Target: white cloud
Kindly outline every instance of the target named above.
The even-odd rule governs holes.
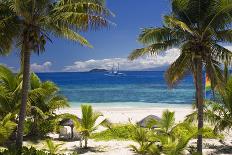
[[[231,51],[232,51],[232,46],[224,46],[225,48]]]
[[[35,72],[49,72],[52,65],[52,62],[48,61],[47,61],[42,64],[41,65],[36,63],[31,64],[31,70]]]
[[[6,65],[8,64],[0,63],[0,65],[2,65],[10,69],[11,71],[16,72],[15,69],[15,67],[10,66]]]
[[[76,71],[80,71],[80,72],[84,71],[88,71],[92,69],[98,68],[103,69],[108,69],[108,70],[112,68],[113,64],[120,64],[120,70],[145,70],[147,69],[161,67],[169,65],[179,56],[179,49],[175,48],[173,49],[171,49],[165,52],[165,54],[151,57],[152,56],[148,57],[140,58],[134,61],[130,61],[126,58],[117,58],[107,59],[97,60],[79,61],[74,62],[74,64],[69,66],[65,66],[63,70],[64,71],[69,71],[67,72]]]

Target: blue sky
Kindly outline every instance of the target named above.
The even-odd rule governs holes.
[[[131,68],[131,66],[136,66],[135,64],[127,62],[126,58],[132,50],[142,46],[136,40],[142,28],[156,26],[162,26],[162,16],[170,11],[169,0],[107,0],[107,7],[117,16],[111,20],[116,24],[116,26],[112,26],[108,29],[104,29],[96,32],[90,32],[83,34],[90,42],[95,47],[92,49],[82,47],[78,44],[73,42],[53,37],[53,43],[48,43],[45,53],[41,54],[40,56],[33,54],[31,62],[33,70],[38,71],[84,71],[93,68],[103,67],[106,66],[106,68],[112,66],[112,60],[116,63],[121,63],[126,66],[121,68],[128,70],[137,70],[155,67],[156,63],[152,63],[151,61],[157,61],[159,67],[163,65],[168,65],[167,61],[160,62],[157,60],[149,59],[149,65],[144,65],[144,61],[140,60],[133,63],[138,63],[137,67]],[[9,57],[0,57],[0,63],[2,63],[17,70],[19,66],[19,57],[17,52],[13,52]],[[168,58],[172,56],[169,54]],[[166,56],[161,56],[160,58],[165,57]]]

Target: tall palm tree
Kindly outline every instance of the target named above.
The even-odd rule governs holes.
[[[134,50],[129,57],[130,61],[147,54],[156,55],[168,49],[175,47],[179,47],[180,51],[180,55],[167,71],[165,76],[167,81],[170,86],[173,86],[179,82],[184,76],[190,72],[193,74],[196,91],[196,100],[198,111],[198,129],[203,128],[203,102],[204,98],[203,81],[203,69],[204,67],[212,82],[213,86],[220,84],[223,78],[220,68],[220,66],[226,59],[230,64],[232,55],[231,51],[223,47],[221,43],[232,43],[232,29],[231,25],[232,19],[232,0],[171,0],[172,11],[171,14],[164,16],[164,26],[155,28],[147,28],[143,30],[139,37],[139,41],[146,47],[140,49]],[[198,152],[202,153],[202,134],[199,132],[197,144]]]
[[[21,101],[21,106],[20,110],[16,144],[20,150],[22,146],[23,136],[23,126],[26,113],[26,105],[28,94],[30,75],[30,56],[33,52],[40,53],[44,51],[46,42],[51,40],[48,36],[53,35],[78,42],[82,45],[91,46],[85,38],[78,34],[79,31],[84,31],[101,28],[102,27],[107,27],[109,24],[107,18],[112,14],[105,8],[103,0],[59,0],[55,1],[51,0],[0,0],[0,43],[0,53],[5,54],[10,51],[12,44],[16,44],[20,48],[21,62],[21,70],[23,73],[22,96]]]

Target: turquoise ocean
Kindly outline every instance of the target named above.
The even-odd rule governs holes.
[[[194,85],[192,76],[188,75],[174,88],[170,89],[167,85],[164,76],[165,72],[161,71],[129,71],[127,72],[121,72],[125,75],[117,76],[109,76],[104,72],[95,72],[55,73],[38,73],[38,76],[44,81],[48,80],[52,81],[57,84],[60,88],[60,93],[67,97],[72,107],[79,107],[81,104],[86,103],[91,104],[95,106],[114,107],[150,107],[185,106],[191,106],[194,100]]]

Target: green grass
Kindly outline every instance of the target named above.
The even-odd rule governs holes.
[[[90,137],[98,141],[102,141],[119,140],[133,140],[134,126],[130,124],[117,124],[119,125],[114,125],[111,129],[107,129],[107,130],[97,133],[94,134]]]

